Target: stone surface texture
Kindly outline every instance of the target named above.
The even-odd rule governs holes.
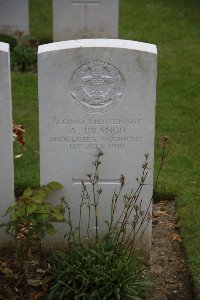
[[[17,33],[20,32],[24,34],[24,35],[28,35],[29,33],[29,1],[27,0],[0,0],[0,32],[17,36]]]
[[[77,225],[81,198],[81,180],[89,180],[85,174],[93,172],[93,166],[91,162],[95,160],[95,155],[99,147],[103,152],[99,175],[100,181],[99,185],[103,190],[98,211],[99,217],[99,232],[105,232],[105,221],[110,219],[110,208],[113,191],[120,188],[120,177],[122,173],[125,177],[125,186],[122,194],[130,193],[131,189],[136,190],[137,186],[136,178],[141,177],[143,164],[145,159],[145,153],[149,153],[149,163],[150,167],[145,186],[141,194],[142,208],[145,212],[149,206],[151,212],[151,202],[153,183],[154,139],[156,86],[156,45],[124,40],[96,39],[93,40],[80,40],[56,43],[45,45],[39,47],[39,83],[40,139],[40,160],[41,184],[46,184],[53,180],[60,182],[64,187],[60,193],[55,194],[54,202],[58,201],[60,196],[65,196],[70,203],[72,219]],[[62,242],[62,237],[68,227],[61,224],[58,227],[58,234],[47,241],[51,243]],[[151,244],[151,223],[150,221],[143,239],[143,246],[149,251]],[[87,223],[88,211],[84,210],[82,216],[82,229],[83,235]],[[124,200],[121,196],[117,209],[117,213],[121,212],[124,206]],[[95,230],[94,221],[90,229]],[[87,184],[88,188],[91,193],[91,185]]]
[[[10,68],[10,63],[9,59],[10,55],[9,50],[9,45],[5,43],[0,43],[0,129],[0,164],[1,168],[0,171],[0,223],[5,222],[8,220],[6,217],[2,217],[10,205],[13,205],[14,201],[14,187],[13,164],[13,152],[12,129],[12,118],[11,101]],[[1,228],[0,231],[1,240],[0,241],[0,248],[6,245],[10,241],[10,237],[6,234],[5,235],[5,230]]]
[[[118,38],[118,24],[119,4],[119,0],[53,0],[53,29],[54,41],[60,41],[73,39],[88,38]]]

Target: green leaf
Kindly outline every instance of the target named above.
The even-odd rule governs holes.
[[[32,216],[29,216],[29,221],[35,226],[37,223],[36,219],[34,215],[30,215]]]
[[[33,193],[32,189],[31,188],[27,188],[23,193],[23,196],[26,197],[31,197]]]
[[[63,186],[59,183],[57,182],[52,181],[54,182],[51,182],[47,185],[53,190],[58,190],[62,189]]]
[[[17,217],[14,213],[12,216],[11,214],[11,220],[15,222],[18,218]]]
[[[120,300],[121,298],[119,293],[115,293],[117,294],[114,296],[116,296],[116,300]]]
[[[37,208],[37,205],[31,204],[27,206],[27,214],[31,214],[35,212],[36,212]]]
[[[44,201],[44,195],[42,194],[36,194],[38,195],[34,195],[32,198],[32,199],[35,203],[42,204]]]
[[[51,223],[47,223],[46,226],[46,230],[48,234],[52,235],[56,233],[57,232]]]
[[[14,210],[15,212],[16,206],[15,204],[14,206],[10,206],[7,210],[6,214],[9,213],[13,212]]]
[[[59,214],[65,215],[64,214],[64,210],[62,206],[58,205],[53,207],[52,205],[51,209],[52,213]]]
[[[48,219],[49,215],[47,214],[40,214],[39,217],[39,219],[43,220],[41,221],[46,221]]]
[[[51,209],[45,205],[37,205],[37,209],[36,213],[39,214],[44,214],[42,213],[49,214],[51,213]]]
[[[60,213],[52,213],[51,216],[51,218],[53,222],[60,221],[64,221],[64,215]]]
[[[45,236],[45,232],[44,227],[36,227],[35,230],[37,237],[43,238]]]
[[[46,198],[47,198],[48,195],[44,190],[40,189],[41,190],[37,191],[38,192],[33,195],[35,196],[39,196],[44,199],[43,200]]]
[[[25,207],[26,206],[20,205],[17,209],[15,213],[16,216],[21,217],[25,217],[26,215],[26,211]]]
[[[43,187],[44,191],[48,194],[52,192],[52,189],[47,185]]]

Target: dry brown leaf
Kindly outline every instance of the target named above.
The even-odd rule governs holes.
[[[160,204],[167,205],[168,202],[170,202],[166,200],[162,200],[161,199]]]
[[[167,215],[165,216],[169,215],[165,212],[167,211],[157,211],[157,214],[160,215]]]
[[[47,294],[46,293],[45,291],[40,291],[42,292],[33,292],[32,295],[32,299],[34,300],[38,300]]]
[[[176,224],[175,225],[174,227],[177,229],[180,229],[180,224],[178,223]]]
[[[3,268],[1,268],[0,271],[7,277],[13,277],[13,270],[7,267]]]
[[[182,241],[182,237],[178,234],[177,233],[173,233],[172,235],[171,233],[171,237],[173,241],[177,241],[181,242]]]
[[[28,285],[36,287],[42,285],[42,280],[38,279],[28,279],[27,281]]]

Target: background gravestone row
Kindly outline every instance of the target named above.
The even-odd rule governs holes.
[[[81,38],[118,38],[118,26],[119,4],[119,0],[53,0],[53,40],[58,41]],[[29,0],[0,0],[0,32],[17,36],[20,34],[29,35]]]

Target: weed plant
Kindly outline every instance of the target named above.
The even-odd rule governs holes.
[[[17,32],[17,38],[15,38],[11,36],[3,34],[0,34],[0,41],[4,42],[9,43],[11,52],[11,65],[13,70],[18,71],[30,71],[34,69],[32,68],[36,68],[37,58],[37,46],[39,45],[39,41],[37,38],[23,35],[23,32]]]
[[[141,240],[151,218],[150,209],[152,199],[149,199],[149,203],[148,208],[144,211],[142,207],[141,193],[144,186],[149,169],[148,160],[148,154],[145,154],[145,161],[142,167],[142,173],[141,177],[136,179],[137,183],[137,187],[135,191],[132,189],[130,193],[123,195],[123,188],[125,184],[125,177],[121,174],[119,191],[115,190],[112,196],[110,211],[110,220],[106,220],[107,230],[103,238],[99,231],[99,216],[98,209],[101,198],[102,189],[99,186],[99,169],[101,162],[102,151],[98,150],[95,161],[92,162],[94,169],[93,173],[86,174],[89,180],[88,184],[82,180],[82,186],[78,224],[76,228],[71,217],[71,209],[69,203],[65,201],[65,209],[68,213],[68,217],[66,221],[69,227],[69,231],[66,235],[68,243],[68,253],[56,252],[50,270],[51,284],[48,299],[139,299],[144,293],[147,288],[147,283],[144,279],[142,265],[140,260],[135,253],[135,242]],[[87,230],[86,236],[81,232],[82,224],[82,216],[84,207],[88,210]],[[121,212],[117,213],[118,201],[123,201],[124,206]],[[91,225],[93,218],[95,221],[95,232],[91,232]]]
[[[45,201],[49,194],[56,190],[63,188],[59,183],[55,182],[50,182],[48,185],[42,186],[36,189],[28,188],[24,191],[22,196],[18,200],[15,205],[9,207],[5,215],[9,215],[10,221],[0,224],[0,227],[5,227],[7,233],[14,237],[16,242],[15,245],[17,260],[22,268],[23,268],[28,260],[32,258],[32,247],[36,245],[40,247],[40,240],[47,234],[53,234],[56,232],[51,222],[55,222],[64,221],[64,211],[62,205],[58,204],[57,205],[53,205]]]
[[[18,44],[17,39],[7,34],[0,34],[0,41],[6,43],[8,43],[12,52],[13,49],[14,48],[18,45],[16,44]]]
[[[31,70],[32,66],[36,65],[37,59],[36,51],[33,49],[29,47],[22,45],[24,44],[19,44],[12,50],[11,57],[11,63],[15,70],[20,71],[27,71]]]
[[[103,300],[128,299],[140,299],[145,293],[150,284],[143,278],[143,270],[141,262],[138,257],[134,256],[128,257],[124,248],[119,247],[115,250],[115,245],[108,240],[105,240],[91,243],[89,247],[78,245],[74,245],[70,252],[65,253],[59,252],[55,253],[53,264],[50,271],[51,279],[52,281],[47,300],[82,299],[99,299]]]
[[[149,169],[148,160],[148,154],[145,154],[145,161],[142,165],[142,174],[140,178],[136,178],[137,184],[136,190],[132,189],[129,194],[123,195],[123,190],[125,183],[125,177],[121,174],[120,181],[120,186],[119,191],[115,190],[112,195],[110,211],[110,220],[104,220],[107,226],[106,239],[114,241],[116,249],[121,244],[125,245],[127,251],[130,255],[134,249],[135,243],[138,237],[142,238],[151,217],[150,212],[151,199],[149,199],[149,206],[145,212],[142,208],[142,200],[140,199],[142,190],[144,186]],[[78,226],[75,227],[75,225],[71,219],[70,205],[65,200],[66,208],[68,212],[68,217],[67,222],[70,229],[67,235],[68,241],[68,247],[70,247],[71,243],[76,244],[77,238],[80,245],[83,239],[87,239],[89,242],[94,236],[97,243],[99,240],[99,204],[101,200],[101,196],[102,190],[99,186],[99,168],[101,164],[100,158],[103,154],[102,150],[98,150],[95,161],[92,162],[94,169],[93,173],[86,174],[89,180],[89,185],[84,181],[81,182],[82,186]],[[84,208],[88,209],[87,232],[86,236],[83,235],[81,230],[82,226],[82,213]],[[123,200],[124,206],[118,215],[118,202]],[[91,224],[94,216],[95,222],[95,233],[91,232]]]

